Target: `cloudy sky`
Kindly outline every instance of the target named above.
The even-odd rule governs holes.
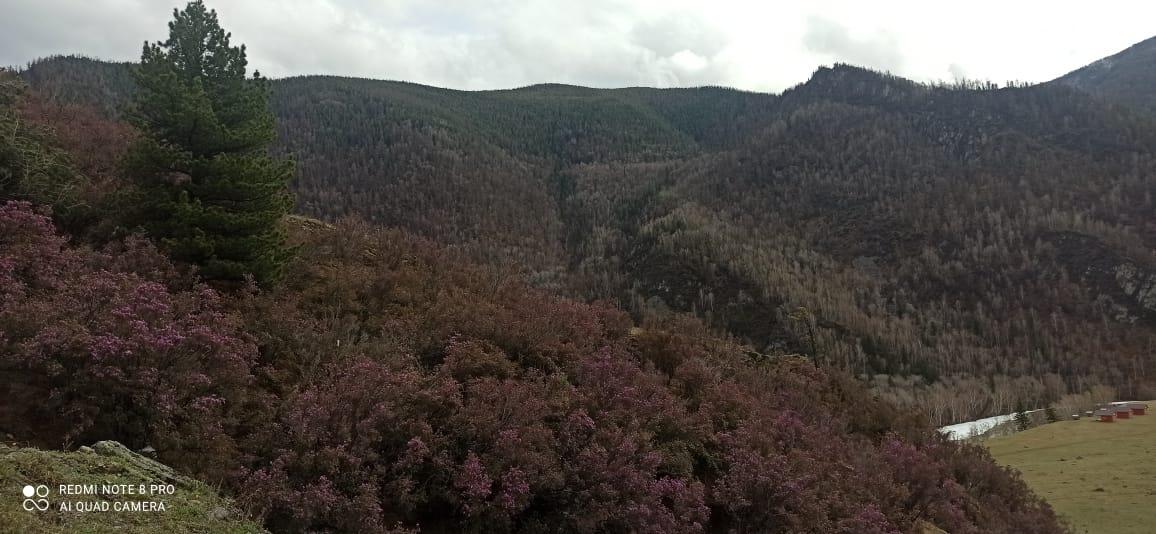
[[[1156,34],[1156,1],[973,0],[966,2],[829,0],[796,1],[684,0],[207,0],[237,41],[247,44],[251,65],[274,77],[299,74],[335,74],[401,80],[462,89],[510,88],[548,81],[601,87],[722,85],[776,92],[806,80],[817,66],[837,62],[858,64],[921,80],[981,79],[1045,81]],[[0,0],[0,65],[21,65],[34,58],[59,53],[77,53],[105,59],[136,60],[143,41],[164,39],[175,0]]]

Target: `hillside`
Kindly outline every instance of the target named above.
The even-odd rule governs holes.
[[[45,61],[38,61],[33,68],[26,69],[21,74],[27,83],[34,85],[50,100],[92,107],[111,117],[121,117],[135,91],[135,84],[131,72],[132,64],[126,63],[96,61],[79,56],[57,56]]]
[[[0,483],[8,495],[0,509],[0,523],[6,532],[54,534],[77,533],[93,534],[166,532],[174,534],[200,532],[259,533],[266,532],[259,525],[247,519],[235,504],[205,484],[178,474],[166,466],[132,452],[116,442],[104,441],[73,452],[57,452],[0,445]],[[149,494],[128,496],[104,495],[61,495],[58,487],[62,485],[172,485],[173,492],[158,488],[156,495]],[[44,512],[23,510],[19,490],[27,485],[46,486],[45,496],[48,506]],[[114,502],[129,507],[133,501],[152,503],[153,511],[132,513],[101,512],[99,503],[106,502],[111,509]],[[60,511],[64,502],[74,510],[83,509],[92,511]]]
[[[1156,84],[1156,36],[1131,46],[1127,49],[1064,75],[1050,83],[1067,85],[1099,96],[1105,99],[1152,113],[1156,111],[1156,92],[1152,91]]]
[[[45,449],[116,437],[132,448],[153,447],[164,463],[226,489],[273,532],[698,532],[730,529],[763,532],[887,532],[943,529],[953,532],[1064,532],[1049,508],[978,447],[947,442],[917,418],[876,399],[852,378],[796,357],[758,359],[734,340],[712,334],[691,316],[637,325],[618,309],[557,298],[405,232],[349,221],[334,225],[295,216],[283,222],[298,252],[277,289],[228,295],[192,281],[147,242],[136,238],[113,241],[98,251],[71,243],[25,201],[0,204],[0,344],[0,432]],[[153,476],[120,469],[119,462],[86,462],[88,452],[50,453],[20,449],[0,463],[13,487],[38,481],[84,482],[110,468],[129,482]],[[147,520],[150,526],[217,526],[190,505]],[[124,515],[63,519],[68,529],[98,531]],[[38,529],[46,517],[19,515],[14,524]],[[181,499],[199,497],[182,485]],[[218,501],[203,496],[211,514]]]
[[[1077,532],[1093,534],[1140,534],[1150,532],[1156,518],[1156,416],[1139,416],[1109,424],[1086,419],[1053,423],[1008,436],[987,440],[985,444],[999,463],[1019,470],[1028,484],[1054,507],[1057,513],[1068,519]]]
[[[296,215],[279,221],[294,253],[275,286],[208,285],[144,236],[115,228],[128,184],[106,176],[100,162],[117,153],[116,126],[71,108],[54,109],[0,75],[0,276],[0,436],[32,449],[1,449],[0,474],[12,489],[38,484],[171,480],[181,488],[161,516],[73,515],[6,508],[3,524],[33,530],[101,531],[111,526],[207,530],[250,529],[233,509],[186,476],[226,491],[252,517],[273,532],[641,532],[666,533],[728,530],[770,532],[1063,532],[1050,508],[979,448],[945,441],[919,417],[879,400],[849,375],[794,355],[761,355],[734,338],[711,331],[694,316],[671,314],[638,322],[609,303],[583,303],[531,287],[516,272],[476,263],[466,254],[400,229],[383,229],[355,219],[332,224]],[[82,117],[92,128],[44,130],[67,117]],[[134,450],[152,449],[166,467],[135,457],[111,438]],[[99,445],[63,454],[79,442]]]
[[[1036,405],[1104,383],[1131,397],[1151,390],[1156,340],[1156,222],[1153,218],[1156,122],[1060,85],[998,88],[989,85],[929,86],[841,64],[778,96],[713,88],[600,90],[554,85],[468,93],[404,83],[329,77],[303,77],[274,81],[272,106],[278,119],[277,151],[298,161],[298,212],[330,221],[355,214],[377,225],[404,228],[490,264],[514,264],[537,287],[586,301],[616,300],[639,322],[688,311],[766,354],[802,353],[872,381],[878,393],[918,408],[939,425]],[[86,103],[109,87],[122,87],[128,67],[74,59],[38,61],[23,76],[49,101]],[[126,96],[97,99],[108,113]]]
[[[0,480],[23,496],[0,508],[0,530],[64,532],[149,531],[408,534],[473,533],[1063,534],[1073,529],[1043,496],[1054,497],[1079,526],[1132,528],[1148,524],[1148,415],[1129,426],[1076,421],[1023,433],[1009,450],[944,434],[941,424],[1012,411],[1019,429],[1113,399],[1156,396],[1156,116],[1066,84],[920,83],[853,65],[826,66],[779,95],[715,87],[598,89],[556,84],[474,92],[334,75],[265,79],[204,0],[173,9],[167,40],[144,44],[138,65],[62,55],[35,61],[19,73],[0,69],[0,461]],[[632,32],[632,41],[681,41],[663,25]],[[670,56],[672,67],[699,69],[697,46]]]

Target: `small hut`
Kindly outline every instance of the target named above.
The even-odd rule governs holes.
[[[1117,419],[1126,419],[1130,418],[1131,412],[1129,405],[1125,403],[1126,404],[1117,404],[1110,407],[1115,411],[1115,415]]]
[[[1115,410],[1111,409],[1102,408],[1095,411],[1094,415],[1098,417],[1100,422],[1113,422],[1116,414]]]
[[[1070,416],[1073,421],[1079,420],[1081,419],[1081,415],[1079,414],[1073,414]]]
[[[1147,404],[1140,402],[1132,402],[1128,404],[1132,415],[1136,415],[1138,416],[1146,414]]]

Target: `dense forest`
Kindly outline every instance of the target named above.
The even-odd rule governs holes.
[[[1156,118],[1135,81],[1151,77],[1152,40],[1046,84],[920,83],[846,64],[819,68],[809,80],[777,95],[715,87],[594,89],[556,84],[471,93],[398,82],[319,76],[268,80],[255,73],[210,9],[198,0],[175,12],[168,40],[144,45],[140,64],[61,56],[35,61],[19,72],[0,71],[0,398],[0,435],[8,445],[68,450],[112,439],[221,489],[273,532],[643,532],[1065,532],[1051,508],[977,445],[948,441],[933,426],[1034,407],[1079,411],[1092,402],[1156,396]]]
[[[295,215],[278,222],[294,252],[276,281],[263,287],[206,281],[188,264],[163,253],[172,243],[125,226],[122,217],[142,186],[123,177],[120,165],[153,136],[88,108],[56,104],[0,71],[0,393],[0,436],[23,445],[57,450],[114,438],[134,450],[152,449],[163,462],[224,489],[273,532],[808,532],[882,533],[931,531],[1045,533],[1064,532],[1052,511],[1011,471],[997,466],[981,446],[950,442],[929,428],[926,419],[881,400],[850,375],[797,356],[767,357],[689,314],[651,314],[639,322],[608,302],[583,303],[530,286],[519,271],[477,263],[468,249],[458,251],[417,235],[349,217],[332,224]]]
[[[1149,113],[1156,112],[1156,94],[1152,89],[1156,84],[1156,36],[1138,43],[1119,53],[1102,59],[1058,78],[1049,83],[1066,85],[1080,89],[1107,100],[1123,104]]]
[[[1153,216],[1156,120],[1106,93],[1095,97],[1061,83],[1002,86],[973,82],[929,86],[847,65],[836,65],[778,96],[719,88],[599,90],[551,84],[504,91],[462,92],[398,82],[315,76],[274,80],[271,104],[279,129],[274,151],[297,161],[297,212],[332,222],[352,214],[379,226],[401,228],[462,251],[475,260],[515,270],[537,287],[583,301],[616,301],[638,321],[686,312],[749,344],[759,355],[803,354],[866,379],[882,394],[923,411],[938,424],[1050,403],[1107,386],[1127,397],[1151,396],[1156,349],[1156,221]],[[22,74],[44,101],[94,108],[112,120],[122,115],[134,91],[129,66],[63,56],[33,63]],[[1116,57],[1116,77],[1147,68],[1140,44]]]

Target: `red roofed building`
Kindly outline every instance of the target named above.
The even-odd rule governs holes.
[[[1133,402],[1128,405],[1131,410],[1132,415],[1146,415],[1147,404],[1139,402]]]
[[[1115,412],[1116,419],[1125,419],[1130,418],[1131,410],[1128,404],[1118,404],[1111,407]]]
[[[1100,422],[1114,422],[1115,412],[1113,409],[1099,409],[1094,412],[1094,415],[1098,417]]]

